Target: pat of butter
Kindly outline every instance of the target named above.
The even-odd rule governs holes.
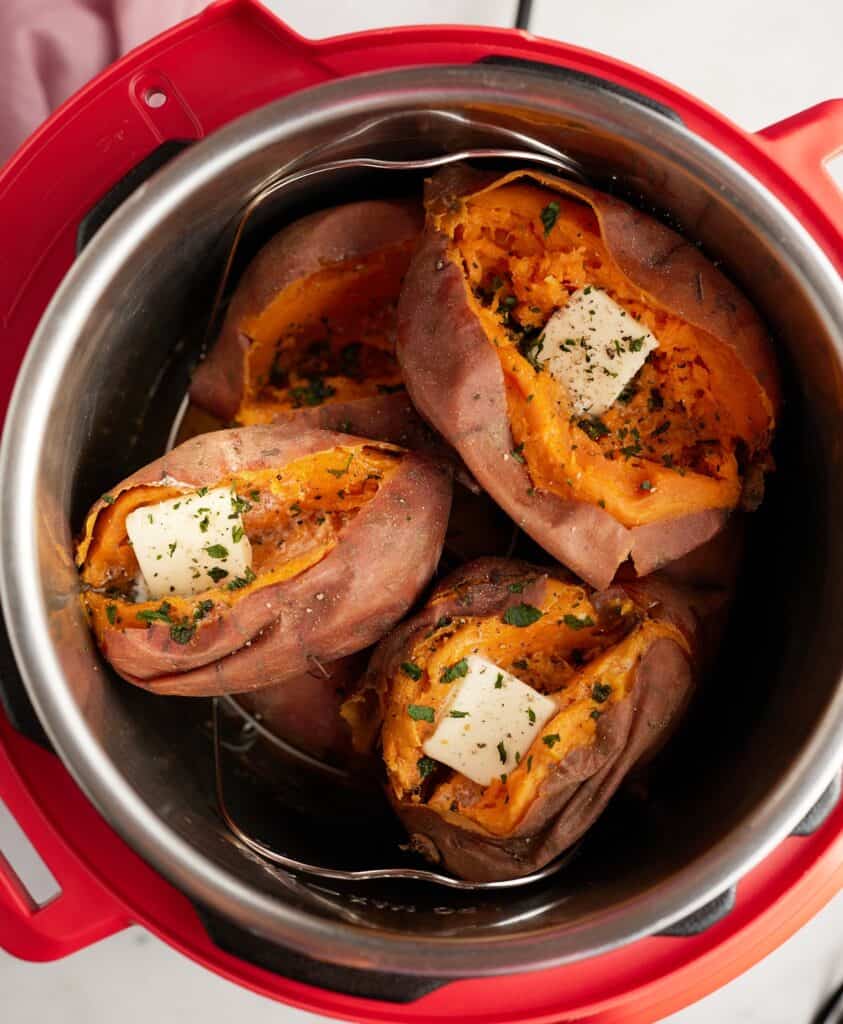
[[[423,753],[486,787],[495,779],[515,769],[543,727],[556,711],[555,703],[491,661],[476,655],[466,657],[467,672],[452,688],[452,692],[442,708],[435,730],[423,745]]]
[[[574,414],[584,416],[599,416],[610,407],[641,368],[649,355],[658,345],[658,340],[650,331],[600,289],[591,286],[572,293],[566,306],[555,312],[546,325],[543,335],[543,344],[536,356],[554,378],[566,388]]]
[[[215,488],[204,493],[190,492],[173,499],[133,510],[126,518],[127,531],[150,598],[158,599],[173,595],[191,596],[238,579],[251,577],[251,546],[245,533],[235,494],[228,488]]]

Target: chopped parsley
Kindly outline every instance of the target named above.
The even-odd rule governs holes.
[[[522,593],[526,585],[526,581],[518,581],[520,582],[510,583],[507,589],[513,593]]]
[[[459,678],[465,677],[468,672],[468,664],[466,658],[462,658],[457,662],[443,670],[441,677],[442,683],[450,683]]]
[[[470,713],[468,712],[456,710],[452,710],[448,715],[452,718],[460,718],[469,717]]]
[[[508,755],[503,741],[500,741],[497,745],[497,749],[499,754],[500,760],[502,764],[506,763]]]
[[[170,617],[171,605],[165,601],[160,605],[158,609],[146,609],[142,610],[137,613],[137,619],[149,623],[158,621],[168,623],[172,621]]]
[[[604,703],[609,697],[611,695],[612,689],[611,685],[597,682],[592,686],[592,699],[599,703]]]
[[[107,494],[102,496],[102,501],[108,505],[112,505],[116,499],[111,494]]]
[[[232,540],[235,544],[239,542],[243,538],[244,534],[244,530],[242,526],[236,525],[232,527]]]
[[[526,627],[535,623],[545,614],[530,604],[521,603],[507,608],[503,616],[503,621],[507,624],[519,627]]]
[[[207,487],[202,487],[198,489],[197,493],[199,497],[203,497],[208,494],[209,488]]]
[[[563,621],[566,626],[571,629],[577,631],[587,627],[591,627],[595,625],[594,621],[591,616],[587,615],[579,617],[569,613],[563,616]]]
[[[291,389],[291,393],[297,408],[305,406],[318,406],[335,394],[335,389],[330,385],[326,384],[321,377],[312,377],[306,386],[299,386]]]
[[[196,630],[196,624],[184,619],[182,623],[172,625],[170,629],[170,637],[177,643],[181,645],[187,644],[195,634]]]
[[[634,384],[630,383],[624,388],[618,396],[617,400],[623,404],[629,404],[638,392],[638,388]]]
[[[169,557],[173,558],[172,557],[177,547],[177,541],[172,541],[168,547]]]
[[[596,441],[612,433],[600,418],[596,417],[591,419],[582,419],[578,421],[578,425],[587,435],[591,440]]]
[[[541,210],[540,218],[544,228],[544,234],[548,235],[556,223],[560,210],[559,202],[551,201]]]
[[[426,757],[422,757],[417,762],[417,768],[422,779],[426,778],[436,770],[437,764],[433,759]]]
[[[602,716],[603,712],[598,709],[593,709],[590,713],[590,717],[596,721]]]
[[[653,490],[653,486],[650,480],[647,479],[641,482],[639,486],[642,491],[649,492]]]
[[[231,498],[233,512],[238,515],[242,514],[251,510],[252,506],[250,502],[235,494]],[[259,491],[252,491],[251,495],[255,500],[259,499],[260,495]]]
[[[662,395],[658,388],[652,387],[650,391],[648,399],[648,410],[652,412],[663,408],[664,404],[664,400]]]
[[[558,733],[553,734],[547,734],[542,737],[542,741],[547,747],[552,749],[560,740],[560,737]]]
[[[535,724],[536,720],[536,715],[534,710],[529,706],[526,710],[529,721],[531,725]]]
[[[402,663],[400,667],[402,672],[414,681],[418,681],[422,675],[422,669],[417,664],[407,661]]]
[[[512,449],[511,454],[514,459],[523,465],[526,461],[523,454],[524,442],[518,445]]]
[[[645,340],[645,336],[640,336],[642,337],[630,339],[628,347],[630,352],[637,353],[642,349]]]
[[[523,670],[529,669],[529,664],[527,659],[519,659],[513,662],[513,667]]]
[[[198,621],[204,619],[208,613],[209,613],[213,610],[214,604],[212,600],[203,600],[198,604],[194,610],[193,615],[194,620]]]
[[[209,528],[210,522],[209,516],[205,515],[199,522],[199,527],[201,532],[207,532]]]
[[[352,451],[348,456],[347,460],[344,466],[340,469],[330,468],[326,471],[335,477],[339,478],[347,474],[352,461],[354,457],[354,453]]]
[[[228,571],[218,567],[213,567],[207,570],[207,573],[213,581],[214,583],[218,583],[223,579],[229,575]]]
[[[434,720],[434,707],[409,704],[407,708],[408,714],[411,719],[415,721],[423,721],[432,723]]]
[[[227,548],[220,544],[213,544],[204,549],[208,555],[212,558],[224,560],[228,558],[229,553]]]
[[[237,577],[231,581],[226,585],[226,589],[233,591],[241,589],[245,587],[257,578],[252,569],[247,567],[246,571],[242,577]]]
[[[117,618],[117,606],[113,604],[106,604],[105,610],[107,619],[110,625],[115,625]]]
[[[494,688],[498,689],[503,687],[503,675],[499,672],[495,681]]]

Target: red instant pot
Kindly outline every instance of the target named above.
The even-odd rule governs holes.
[[[424,27],[373,32],[316,42],[301,39],[252,0],[219,0],[201,14],[125,57],[65,104],[26,144],[0,174],[0,202],[6,238],[14,239],[14,253],[0,273],[0,403],[5,410],[21,359],[45,307],[75,257],[79,233],[91,230],[91,211],[106,211],[130,188],[146,158],[166,144],[201,138],[237,116],[301,89],[352,74],[418,64],[469,64],[488,57],[539,61],[610,81],[675,112],[688,128],[731,157],[787,205],[843,274],[843,197],[823,164],[843,146],[843,99],[823,103],[752,136],[711,110],[668,84],[614,60],[516,31],[467,27]],[[45,906],[36,907],[0,856],[0,947],[30,961],[61,958],[135,922],[214,971],[257,992],[310,1011],[356,1021],[465,1022],[653,1022],[699,999],[742,972],[786,940],[830,899],[843,884],[843,804],[834,785],[800,828],[720,901],[676,934],[647,938],[592,959],[530,975],[451,981],[411,1002],[391,1003],[297,983],[225,952],[211,940],[194,905],[135,854],[100,817],[52,752],[23,696],[11,683],[3,688],[7,714],[0,713],[0,796],[59,882],[62,892]]]

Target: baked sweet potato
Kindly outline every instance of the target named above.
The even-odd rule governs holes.
[[[285,682],[311,669],[314,661],[328,662],[370,646],[406,613],[437,567],[452,498],[449,474],[424,457],[387,444],[313,428],[302,432],[283,425],[233,429],[195,437],[123,481],[91,508],[77,552],[84,604],[103,655],[126,680],[160,694],[203,695],[243,692]],[[225,495],[230,488],[232,542],[209,544],[195,562],[190,588],[150,601],[138,588],[139,554],[129,541],[129,522],[153,521],[154,510],[198,501],[194,531],[208,529],[210,511],[202,507],[202,495]],[[186,558],[187,545],[165,537],[154,565],[165,574],[169,558]],[[251,565],[236,573],[226,568],[234,545],[251,545]],[[144,570],[144,584],[151,591],[153,582]],[[128,519],[140,508],[141,518]]]
[[[359,652],[326,664],[314,659],[306,672],[288,679],[284,683],[237,695],[232,698],[274,736],[298,749],[328,762],[343,763],[352,753],[352,737],[348,722],[341,715],[341,707],[355,692],[365,671],[367,659],[367,652]]]
[[[607,194],[530,170],[491,178],[463,168],[444,171],[428,185],[426,232],[406,275],[399,306],[398,358],[415,408],[455,447],[481,486],[545,549],[593,585],[603,589],[628,557],[643,576],[692,550],[720,531],[733,508],[755,506],[761,499],[779,398],[776,363],[765,328],[746,298],[692,244],[652,218]],[[554,363],[543,349],[551,326],[573,308],[593,316],[597,296],[629,325],[597,352],[585,327],[577,337],[555,337]],[[576,410],[589,407],[588,389],[610,389],[615,367],[636,355],[642,366],[599,416]],[[563,383],[555,369],[581,372],[582,393]]]
[[[361,749],[381,743],[391,800],[420,852],[459,876],[477,882],[517,877],[543,866],[575,842],[599,816],[629,770],[660,748],[678,719],[691,692],[698,658],[697,623],[711,608],[712,594],[706,594],[699,608],[693,592],[652,577],[597,592],[568,576],[564,569],[550,570],[521,562],[489,558],[466,565],[442,583],[422,609],[399,626],[377,647],[361,689],[342,709]],[[469,697],[454,689],[469,678],[470,661],[485,658],[498,678],[484,699],[490,702],[520,680],[551,701],[547,719],[527,703],[517,721],[510,715],[490,739],[483,734],[487,705],[467,711]],[[467,742],[492,750],[495,775],[486,786],[428,756],[425,750],[443,724],[454,718]],[[519,753],[515,726],[527,732],[526,747]]]
[[[190,392],[192,402],[222,420],[245,424],[266,423],[297,410],[368,400],[401,388],[401,375],[394,355],[396,306],[401,283],[422,226],[423,216],[419,205],[410,201],[363,201],[340,206],[306,216],[281,231],[255,257],[240,280],[227,311],[220,336],[207,358],[196,369]]]

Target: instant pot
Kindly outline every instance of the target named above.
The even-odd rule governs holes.
[[[402,28],[313,42],[299,37],[251,0],[224,0],[125,57],[69,101],[30,139],[0,175],[4,257],[0,282],[0,402],[6,409],[0,476],[0,578],[9,645],[0,674],[0,796],[58,881],[61,893],[39,906],[0,857],[0,947],[32,961],[62,957],[136,922],[215,972],[272,998],[345,1020],[400,1022],[652,1022],[707,994],[777,947],[833,896],[843,882],[843,804],[838,799],[843,747],[843,466],[843,197],[823,165],[843,144],[843,99],[826,102],[752,136],[674,87],[617,61],[517,31],[469,27]],[[594,183],[660,216],[703,247],[752,298],[777,340],[788,387],[770,496],[753,521],[727,642],[677,738],[645,776],[618,796],[562,873],[521,891],[469,895],[416,883],[333,883],[286,873],[251,853],[225,828],[215,805],[208,701],[158,698],[115,681],[94,650],[78,604],[71,540],[91,499],[164,448],[204,341],[208,315],[241,211],[278,170],[353,156],[421,158],[502,138],[569,155]],[[287,219],[335,201],[419,187],[419,180],[343,171],[260,206],[240,246],[244,259]],[[311,843],[310,856],[351,857],[366,826],[352,808],[330,835],[287,812],[274,791],[235,771],[253,826],[269,839]]]

